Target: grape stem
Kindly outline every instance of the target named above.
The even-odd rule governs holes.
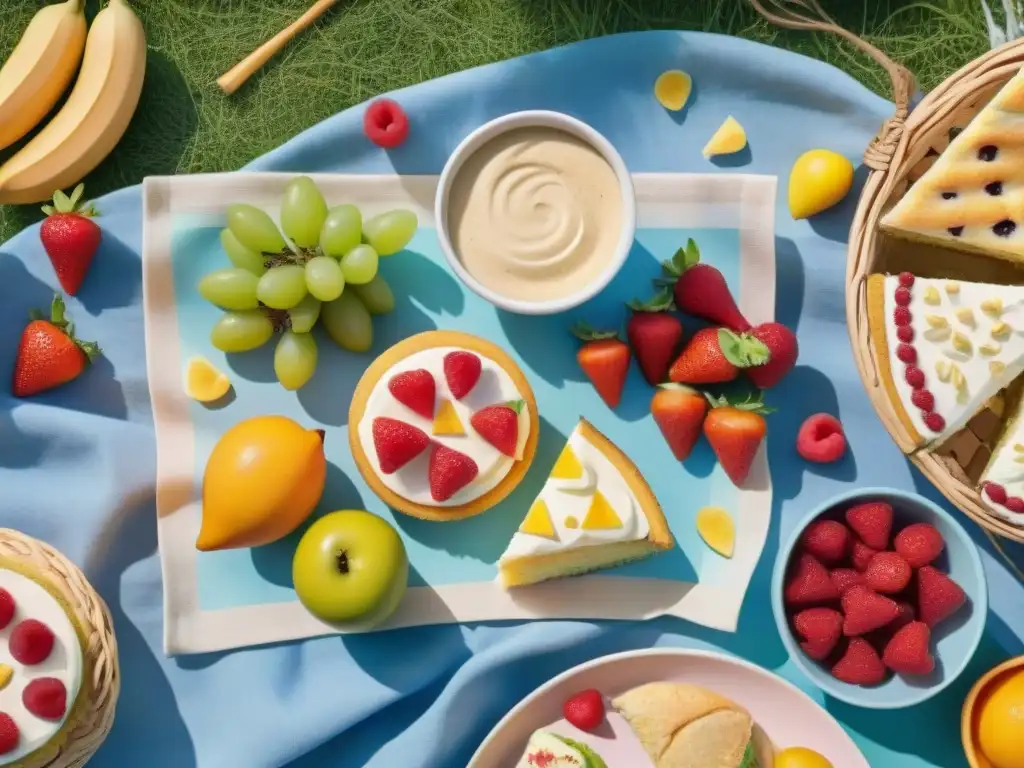
[[[265,257],[264,266],[267,270],[278,266],[291,265],[296,265],[303,266],[311,259],[322,254],[318,247],[307,249],[299,249],[295,251],[287,249],[279,253],[264,252],[263,255]]]

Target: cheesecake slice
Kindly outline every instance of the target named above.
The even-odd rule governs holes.
[[[1015,75],[951,142],[934,163],[908,190],[899,202],[882,218],[880,225],[883,230],[905,239],[935,243],[1017,262],[1024,262],[1024,75],[1023,71]]]
[[[585,420],[581,420],[568,439],[543,488],[534,501],[498,563],[500,583],[507,588],[530,584],[554,578],[581,574],[630,562],[672,547],[674,542],[660,505],[639,470],[623,452]]]
[[[516,768],[607,768],[605,761],[589,746],[577,741],[545,731],[539,730],[532,735],[522,759],[516,764]]]
[[[1024,528],[1024,421],[1019,410],[1010,417],[1000,440],[993,452],[990,460],[979,481],[981,501],[988,511],[994,516],[1018,528]]]
[[[907,272],[896,275],[871,275],[868,280],[868,306],[869,332],[882,381],[899,418],[917,446],[939,444],[962,428],[990,399],[1024,372],[1024,287],[917,277]]]

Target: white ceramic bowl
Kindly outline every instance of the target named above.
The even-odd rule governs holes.
[[[490,121],[468,135],[451,154],[440,176],[435,202],[435,221],[442,250],[451,269],[469,289],[501,309],[518,314],[539,315],[554,314],[574,308],[594,297],[609,284],[624,264],[632,246],[636,227],[636,207],[633,183],[622,157],[605,137],[586,123],[565,114],[552,111],[536,110],[511,113]],[[617,177],[622,197],[622,229],[611,262],[597,278],[574,293],[556,300],[531,302],[509,298],[484,286],[467,271],[456,253],[448,233],[448,200],[452,184],[465,161],[486,142],[508,131],[526,127],[544,127],[560,129],[590,144],[609,162]]]

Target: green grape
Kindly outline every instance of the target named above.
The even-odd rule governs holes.
[[[343,274],[343,270],[336,259],[326,256],[318,256],[309,260],[305,267],[305,283],[310,294],[322,301],[331,301],[339,297],[345,287],[346,280]]]
[[[297,333],[308,333],[314,326],[319,316],[321,309],[321,302],[311,295],[307,295],[301,302],[288,311],[291,330]]]
[[[344,292],[337,299],[322,306],[321,315],[322,324],[332,339],[343,349],[353,352],[366,352],[372,347],[373,333],[371,317],[366,308],[353,292]]]
[[[413,212],[406,210],[393,210],[374,217],[366,221],[363,226],[363,234],[367,243],[375,249],[379,256],[387,256],[397,253],[407,246],[416,232],[418,224],[417,217]]]
[[[286,249],[286,244],[277,227],[269,215],[263,211],[251,205],[245,204],[231,204],[227,210],[228,227],[242,245],[251,250],[262,253],[278,253]]]
[[[365,284],[371,281],[377,273],[378,265],[378,254],[370,245],[358,245],[342,257],[340,267],[346,281],[353,284]]]
[[[256,309],[258,305],[256,291],[259,278],[249,271],[239,268],[231,268],[214,271],[204,276],[198,284],[198,292],[204,299],[217,306],[229,310],[243,310]]]
[[[257,297],[260,302],[273,309],[285,310],[294,307],[306,296],[307,292],[304,267],[292,264],[288,264],[271,268],[260,278],[257,287]]]
[[[316,343],[313,335],[309,333],[297,333],[290,331],[285,331],[278,342],[274,354],[274,368],[276,376],[283,387],[288,390],[297,390],[307,383],[314,373],[317,365],[318,355]]]
[[[359,209],[352,205],[346,204],[331,208],[321,230],[319,242],[322,251],[327,255],[336,258],[340,258],[345,254],[360,243],[362,228],[362,218]]]
[[[272,337],[274,330],[272,321],[260,310],[246,310],[237,312],[226,312],[212,328],[210,337],[212,345],[220,351],[231,353],[250,351],[263,345]]]
[[[292,180],[285,189],[281,210],[281,224],[283,232],[300,248],[312,248],[317,244],[322,227],[327,216],[327,206],[323,196],[311,178],[307,176],[301,176]]]
[[[257,276],[261,276],[266,270],[264,258],[262,254],[248,248],[242,244],[230,229],[226,228],[220,232],[220,240],[224,250],[235,267],[247,270]]]
[[[367,310],[373,315],[380,315],[389,313],[394,310],[395,302],[392,290],[379,272],[370,282],[362,285],[354,285],[352,288]]]

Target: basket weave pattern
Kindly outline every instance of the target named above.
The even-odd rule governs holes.
[[[0,558],[8,559],[45,578],[48,584],[60,592],[66,604],[72,608],[78,626],[84,633],[86,641],[83,647],[88,678],[84,679],[73,721],[58,752],[43,749],[18,765],[24,768],[80,768],[91,758],[104,740],[112,727],[120,685],[117,646],[111,618],[106,605],[89,583],[79,568],[50,546],[11,529],[0,528]]]

